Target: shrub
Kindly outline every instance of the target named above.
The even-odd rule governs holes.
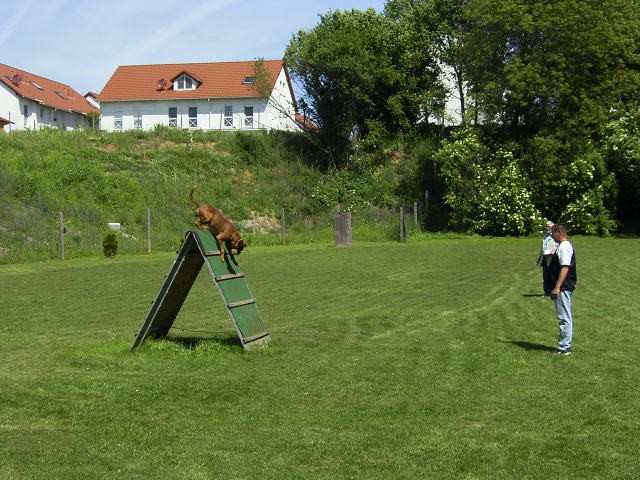
[[[112,232],[107,234],[102,242],[104,255],[106,258],[113,257],[117,254],[118,246],[118,242],[116,234]]]

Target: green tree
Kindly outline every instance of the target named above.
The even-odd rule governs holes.
[[[465,9],[469,30],[465,38],[465,61],[472,93],[486,122],[494,122],[502,126],[512,138],[527,137],[540,133],[561,135],[567,137],[592,135],[606,119],[612,106],[623,100],[635,97],[639,92],[640,78],[638,40],[640,36],[640,15],[638,2],[634,0],[468,0]]]
[[[370,8],[366,11],[336,11],[321,15],[319,24],[311,30],[298,32],[293,38],[287,48],[285,59],[295,81],[299,83],[304,93],[303,99],[310,117],[320,128],[318,135],[333,164],[338,167],[344,165],[354,138],[365,139],[371,134],[378,137],[407,128],[413,127],[424,115],[429,102],[424,101],[424,92],[430,92],[431,83],[424,80],[424,60],[420,70],[423,77],[420,81],[415,80],[411,72],[412,66],[406,64],[407,50],[397,24]],[[434,84],[437,80],[437,71],[430,67],[425,75]]]
[[[308,116],[320,127],[319,136],[332,164],[339,167],[345,162],[350,141],[356,132],[363,136],[367,133],[367,120],[384,118],[391,123],[394,110],[387,108],[394,105],[399,77],[392,64],[389,53],[392,38],[383,18],[371,9],[364,12],[358,10],[330,12],[320,16],[320,23],[310,31],[299,31],[292,39],[286,50],[285,59],[293,77],[302,87]]]
[[[442,115],[446,98],[451,95],[456,95],[460,99],[461,113],[465,117],[466,103],[466,76],[462,53],[462,46],[464,35],[467,29],[463,13],[464,0],[388,0],[384,12],[396,25],[403,49],[399,57],[402,68],[409,83],[407,87],[411,92],[415,103],[415,111],[426,110]]]

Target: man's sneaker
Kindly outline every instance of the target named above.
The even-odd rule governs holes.
[[[565,356],[569,356],[572,354],[571,349],[564,349],[566,350],[557,349],[555,353],[559,355]]]

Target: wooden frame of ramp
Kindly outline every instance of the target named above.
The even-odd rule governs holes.
[[[225,253],[225,262],[220,261],[220,252],[213,236],[209,231],[188,231],[177,257],[170,271],[166,276],[164,283],[144,323],[137,334],[131,350],[135,350],[148,338],[163,338],[167,336],[203,265],[207,265],[210,274],[220,294],[243,347],[245,350],[257,345],[262,345],[270,340],[270,335],[264,325],[262,318],[242,272],[233,255]]]

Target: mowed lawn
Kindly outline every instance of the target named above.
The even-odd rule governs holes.
[[[575,237],[579,282],[574,297],[575,335],[573,357],[552,356],[558,329],[552,302],[541,296],[541,273],[534,264],[539,244],[538,239],[438,239],[405,244],[364,244],[345,249],[325,246],[248,247],[239,259],[273,340],[268,346],[243,352],[209,274],[203,269],[167,340],[150,340],[134,353],[128,351],[176,255],[165,254],[0,266],[0,479],[419,479],[436,478],[499,479],[636,478],[640,469],[640,354],[640,240]]]

